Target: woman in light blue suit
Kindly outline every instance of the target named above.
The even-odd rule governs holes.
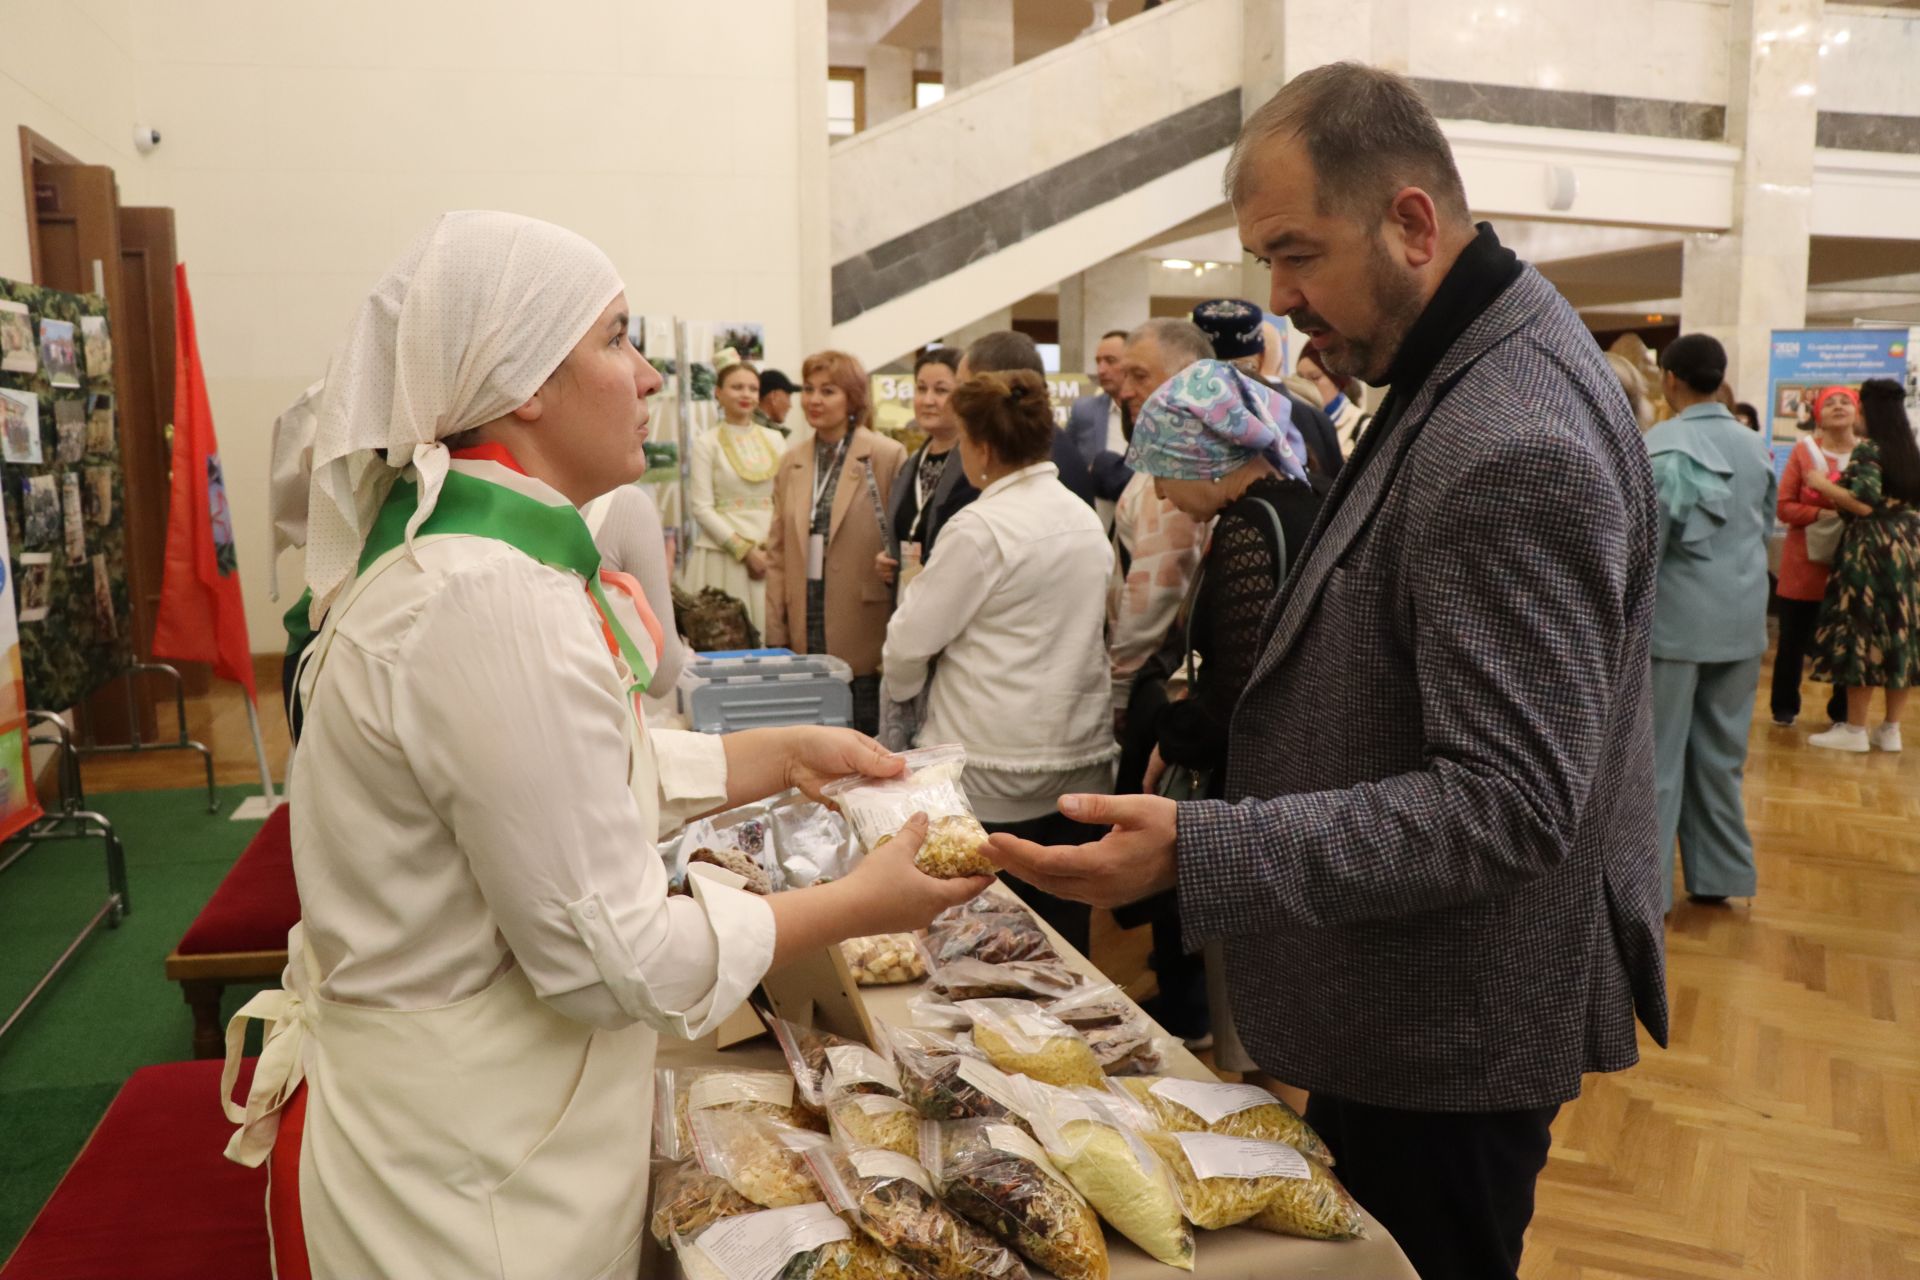
[[[1663,542],[1652,641],[1657,795],[1667,903],[1671,907],[1673,858],[1678,841],[1688,895],[1696,903],[1718,904],[1757,890],[1753,849],[1744,814],[1741,786],[1761,659],[1767,647],[1765,616],[1768,593],[1766,539],[1772,523],[1776,482],[1770,453],[1763,441],[1714,399],[1728,368],[1722,344],[1705,334],[1677,338],[1661,355],[1663,390],[1677,414],[1646,433],[1662,517]]]

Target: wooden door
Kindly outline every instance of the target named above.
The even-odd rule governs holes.
[[[123,459],[132,637],[138,659],[150,657],[154,602],[158,596],[163,553],[167,472],[164,426],[172,405],[156,406],[154,382],[131,373],[136,366],[151,367],[155,354],[125,345],[137,329],[150,347],[162,342],[167,366],[171,369],[172,331],[170,320],[162,334],[154,332],[150,307],[145,322],[128,322],[129,298],[123,282],[123,242],[117,186],[111,167],[34,160],[36,283],[70,293],[105,293],[117,352],[113,380]],[[103,744],[130,741],[125,682],[116,679],[87,701],[82,712],[95,739]],[[134,703],[143,740],[154,741],[157,729],[152,690],[136,688]],[[166,308],[171,311],[170,280]],[[157,539],[146,531],[158,527]]]

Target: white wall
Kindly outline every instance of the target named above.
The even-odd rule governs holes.
[[[125,201],[172,205],[194,292],[200,339],[233,504],[254,648],[278,648],[280,609],[268,600],[266,486],[271,421],[323,368],[358,304],[389,262],[444,209],[504,208],[560,222],[598,242],[622,269],[635,310],[765,322],[771,361],[791,370],[804,352],[803,320],[824,322],[824,218],[803,216],[801,172],[823,180],[825,137],[819,86],[825,67],[824,0],[737,0],[726,23],[692,3],[553,0],[537,8],[504,0],[332,0],[318,5],[216,0],[4,4],[0,128],[23,121],[87,159],[115,165]],[[28,259],[17,165],[0,165],[0,273],[24,278]],[[142,160],[129,145],[136,116],[163,132],[161,150]],[[818,248],[803,252],[802,228],[813,223]]]
[[[1817,103],[1822,110],[1897,115],[1920,115],[1920,14],[1880,7],[1827,4],[1822,21],[1822,34],[1829,52],[1821,58]]]
[[[1604,4],[1560,0],[1447,0],[1409,5],[1409,73],[1419,77],[1724,105],[1728,94],[1728,6],[1725,0],[1604,0]]]

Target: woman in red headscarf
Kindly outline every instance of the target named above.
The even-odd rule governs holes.
[[[1802,439],[1792,452],[1778,488],[1777,514],[1789,528],[1782,553],[1777,585],[1779,638],[1772,678],[1771,709],[1775,725],[1791,726],[1799,714],[1801,677],[1819,619],[1830,569],[1832,543],[1824,537],[1840,518],[1831,501],[1805,482],[1811,473],[1837,481],[1845,470],[1857,440],[1860,400],[1851,387],[1829,386],[1814,399],[1815,431]],[[1813,530],[1816,559],[1809,556],[1809,529]],[[1833,720],[1844,719],[1844,713],[1830,706]]]

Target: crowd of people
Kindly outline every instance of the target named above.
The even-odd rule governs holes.
[[[233,1153],[271,1166],[275,1244],[331,1275],[493,1270],[509,1251],[586,1275],[633,1247],[655,1033],[707,1033],[773,968],[846,938],[918,928],[988,884],[921,874],[916,820],[839,881],[761,898],[697,877],[671,898],[652,844],[665,821],[856,773],[894,777],[905,765],[885,748],[958,741],[969,753],[963,784],[1009,884],[1084,952],[1094,906],[1153,927],[1159,1021],[1254,1079],[1299,1090],[1348,1187],[1427,1277],[1514,1277],[1558,1107],[1668,1033],[1662,919],[1677,845],[1690,893],[1716,899],[1755,891],[1738,784],[1766,629],[1766,536],[1775,506],[1795,529],[1793,652],[1847,692],[1828,746],[1894,749],[1920,621],[1920,458],[1893,385],[1823,393],[1819,432],[1777,496],[1767,449],[1724,403],[1726,352],[1693,334],[1661,353],[1662,418],[1546,281],[1472,217],[1445,135],[1407,80],[1344,63],[1299,74],[1245,122],[1226,175],[1242,240],[1272,274],[1267,305],[1227,298],[1101,338],[1099,388],[1056,427],[1035,344],[1010,330],[915,357],[915,452],[875,430],[866,370],[839,350],[809,355],[798,383],[735,363],[717,372],[722,421],[693,443],[691,575],[739,598],[772,643],[848,664],[855,726],[680,735],[646,724],[677,646],[656,515],[637,488],[656,373],[628,342],[625,288],[605,254],[569,231],[506,214],[446,214],[379,285],[328,373],[281,424],[304,484],[276,491],[276,525],[308,533],[306,621],[319,629],[299,670],[292,843],[304,915],[290,942],[289,989],[248,1006],[296,1046],[262,1056]],[[1267,307],[1308,341],[1289,373]],[[1867,732],[1870,688],[1885,689],[1887,722]],[[795,394],[809,431],[781,436]],[[534,1141],[555,1114],[565,1141]]]

